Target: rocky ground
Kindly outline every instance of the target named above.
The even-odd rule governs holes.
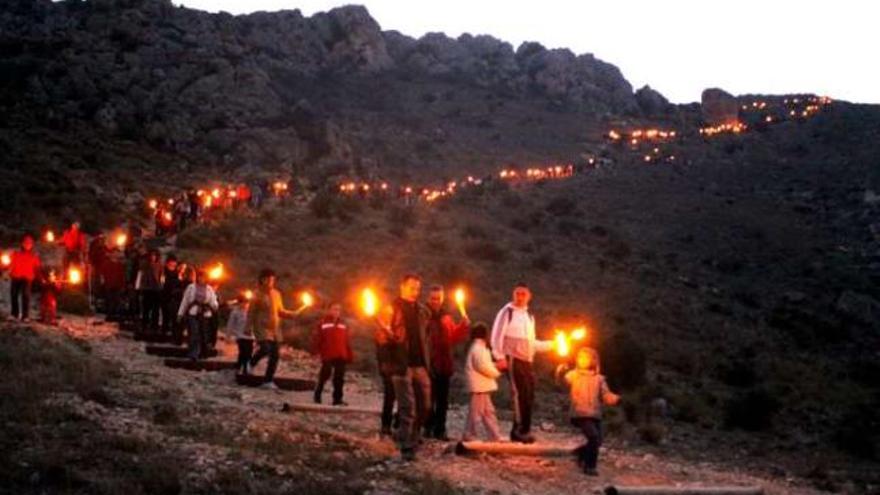
[[[770,494],[822,493],[809,487],[806,480],[791,476],[769,476],[727,463],[674,460],[625,445],[610,436],[602,452],[601,477],[594,479],[582,476],[571,459],[479,456],[473,459],[454,455],[450,444],[428,441],[414,464],[401,463],[390,440],[377,438],[375,417],[281,412],[282,403],[309,403],[311,394],[244,388],[234,385],[232,372],[190,372],[163,367],[160,359],[142,352],[144,346],[116,327],[97,318],[69,316],[56,328],[33,324],[32,329],[42,339],[52,340],[64,333],[91,349],[89,358],[105,361],[118,369],[118,375],[107,388],[104,399],[88,399],[74,393],[57,393],[46,398],[45,407],[69,410],[69,416],[99,424],[101,434],[123,442],[155,445],[185,469],[152,474],[164,492],[237,491],[260,492],[271,485],[283,492],[298,489],[328,493],[444,493],[454,491],[481,493],[593,493],[608,485],[760,485]],[[345,397],[352,406],[378,407],[378,391],[373,377],[350,373]],[[316,373],[315,359],[298,350],[284,351],[279,375],[308,378]],[[577,437],[547,423],[539,435],[542,443],[577,444]],[[451,434],[457,436],[466,411],[454,406],[450,416]],[[234,346],[221,342],[219,359],[233,359]],[[27,471],[27,448],[19,468]],[[35,472],[30,480],[39,485],[41,475]],[[182,476],[179,480],[160,480],[164,477]],[[14,331],[9,324],[4,324],[3,332]]]

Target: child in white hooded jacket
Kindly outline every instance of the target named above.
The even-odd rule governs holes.
[[[470,401],[466,425],[462,440],[471,441],[477,438],[477,426],[482,423],[490,441],[500,441],[501,437],[495,409],[491,399],[491,394],[498,389],[497,380],[501,373],[494,364],[493,358],[486,341],[488,330],[485,324],[479,323],[472,327],[471,332],[472,344],[468,353],[465,365],[468,392],[470,392]]]

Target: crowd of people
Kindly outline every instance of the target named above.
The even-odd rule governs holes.
[[[396,439],[403,460],[413,460],[424,437],[449,442],[447,423],[451,379],[458,365],[453,355],[456,347],[471,341],[463,367],[470,399],[461,441],[476,440],[481,426],[488,441],[503,440],[491,396],[498,388],[497,380],[506,374],[510,388],[514,421],[508,439],[522,443],[536,442],[531,431],[536,379],[533,363],[537,354],[554,350],[555,341],[537,339],[535,316],[528,310],[532,292],[524,283],[515,286],[511,301],[500,309],[491,328],[481,323],[472,324],[465,315],[457,321],[446,308],[446,293],[441,285],[430,286],[425,302],[421,301],[422,283],[420,276],[409,273],[400,280],[398,296],[371,319],[383,394],[379,434]],[[264,388],[277,389],[274,379],[279,360],[279,347],[283,341],[281,319],[296,317],[299,311],[286,308],[273,270],[260,271],[257,288],[227,300],[220,300],[218,282],[211,280],[208,270],[180,262],[172,253],[163,259],[157,250],[147,250],[136,229],[131,230],[131,240],[123,249],[113,249],[102,235],[94,237],[87,252],[99,305],[109,321],[136,324],[139,332],[167,335],[173,343],[182,344],[186,333],[189,359],[196,360],[210,356],[216,343],[221,313],[227,313],[225,332],[238,344],[237,373],[248,376],[263,359],[268,360],[261,380]],[[588,444],[578,452],[585,472],[595,474],[601,431],[602,404],[616,404],[619,398],[610,392],[599,370],[597,353],[586,347],[578,352],[574,370],[557,370],[570,389],[572,422],[583,434]],[[344,317],[342,303],[331,300],[312,331],[312,350],[321,361],[313,399],[321,404],[326,383],[332,381],[332,405],[344,407],[345,368],[356,358],[351,345],[351,327]],[[11,283],[11,318],[27,321],[32,283],[39,280],[42,285],[42,307],[54,302],[64,282],[50,271],[41,279],[42,265],[29,234],[7,260]],[[81,253],[67,247],[83,248],[77,243],[64,244],[63,264],[81,263]],[[54,313],[43,322],[55,323]],[[76,232],[80,227],[73,224],[68,232]]]

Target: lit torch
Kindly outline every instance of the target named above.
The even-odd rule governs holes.
[[[82,283],[82,273],[80,269],[76,267],[70,267],[68,270],[68,275],[67,279],[70,284],[74,285],[78,285]]]
[[[207,273],[209,280],[213,281],[217,281],[221,280],[224,276],[224,271],[225,273],[224,267],[222,263],[218,263],[210,269],[208,269]]]
[[[127,243],[127,235],[124,233],[118,233],[115,238],[115,245],[120,249],[124,249]]]
[[[249,301],[253,299],[254,295],[253,291],[249,289],[246,289],[242,294],[247,301]]]
[[[466,293],[463,288],[457,288],[454,293],[454,300],[459,311],[462,317],[469,320],[465,306]]]
[[[585,339],[587,335],[587,331],[585,327],[580,327],[573,330],[570,335],[571,340],[575,341],[579,341]]]
[[[8,252],[4,252],[0,257],[0,265],[5,268],[10,266],[12,262],[11,256]]]
[[[296,313],[300,313],[305,310],[314,305],[314,297],[311,293],[307,291],[300,292],[300,299],[301,305],[296,311]]]
[[[374,291],[370,288],[365,288],[361,293],[361,308],[365,316],[370,317],[374,317],[377,313],[379,304],[378,299]]]
[[[54,232],[50,229],[51,230],[47,230],[44,236],[44,238],[45,242],[50,243],[54,243],[55,241],[55,237]]]
[[[570,352],[570,346],[569,341],[565,333],[558,329],[554,340],[555,344],[555,348],[557,355],[564,358],[568,356]]]

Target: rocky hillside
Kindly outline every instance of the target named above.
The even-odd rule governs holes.
[[[305,18],[298,10],[233,17],[174,7],[168,0],[29,1],[5,0],[0,15],[3,124],[9,126],[20,120],[54,129],[97,127],[104,137],[130,140],[191,157],[199,163],[241,166],[307,164],[319,159],[351,160],[353,152],[370,154],[366,149],[353,150],[338,133],[341,123],[332,118],[337,106],[325,101],[318,89],[326,90],[378,79],[393,98],[393,89],[419,78],[451,84],[459,94],[491,90],[510,100],[538,97],[533,104],[557,107],[591,116],[637,111],[638,104],[631,87],[617,68],[588,55],[577,56],[567,50],[549,50],[536,43],[527,43],[514,50],[511,45],[488,36],[451,38],[436,33],[416,40],[394,32],[384,32],[363,7],[350,6]]]

